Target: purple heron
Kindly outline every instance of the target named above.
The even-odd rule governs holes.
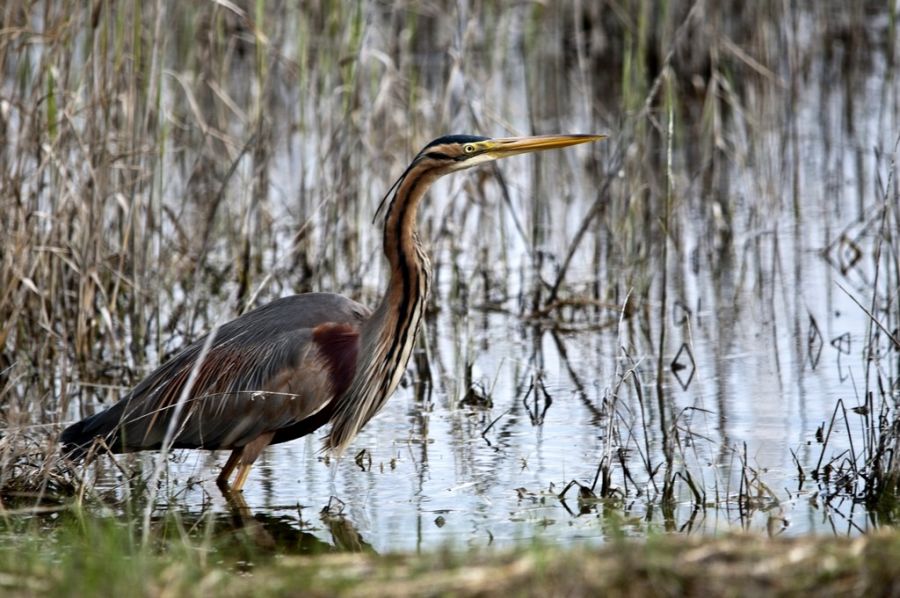
[[[429,261],[415,233],[417,208],[428,187],[439,177],[483,163],[521,153],[552,149],[600,140],[605,135],[552,135],[496,139],[465,135],[440,136],[423,148],[386,194],[377,212],[384,210],[383,248],[391,273],[382,300],[374,311],[343,296],[326,293],[309,293],[281,298],[244,314],[218,328],[211,338],[201,337],[149,375],[113,406],[66,428],[61,437],[64,454],[79,460],[99,436],[112,453],[159,449],[165,444],[169,447],[232,451],[216,482],[228,490],[230,476],[238,468],[231,490],[240,491],[252,465],[266,446],[303,437],[328,423],[332,424],[324,447],[339,454],[383,405],[396,388],[406,368],[424,312],[431,277]]]

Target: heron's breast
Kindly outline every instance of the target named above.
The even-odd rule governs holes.
[[[321,362],[327,372],[334,398],[342,396],[350,386],[356,372],[359,349],[359,330],[348,324],[342,323],[326,323],[313,328],[313,339],[317,361]]]

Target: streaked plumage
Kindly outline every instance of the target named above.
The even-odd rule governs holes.
[[[329,293],[312,293],[282,298],[244,314],[216,330],[202,362],[198,364],[208,338],[200,338],[148,376],[118,403],[65,429],[61,438],[66,454],[77,459],[99,436],[113,452],[160,449],[172,425],[171,446],[175,448],[229,449],[233,451],[217,480],[224,486],[236,466],[240,468],[232,489],[240,490],[253,463],[267,445],[299,438],[331,422],[326,448],[341,453],[361,429],[378,412],[396,388],[409,360],[424,312],[431,277],[430,266],[415,231],[418,204],[429,186],[440,176],[487,161],[519,153],[595,141],[604,136],[550,136],[491,140],[483,137],[457,135],[438,138],[423,149],[388,192],[378,211],[385,210],[383,243],[391,274],[383,299],[374,312],[349,299]]]

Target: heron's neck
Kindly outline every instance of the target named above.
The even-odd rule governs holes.
[[[407,173],[399,185],[388,208],[385,220],[383,244],[390,271],[390,278],[380,304],[369,319],[364,323],[361,331],[359,356],[353,381],[343,396],[332,419],[332,429],[326,446],[340,453],[369,419],[374,416],[398,385],[412,352],[423,315],[430,286],[430,263],[418,241],[416,230],[416,219],[419,202],[437,175],[423,167],[422,171],[412,170]]]
[[[418,206],[424,194],[436,177],[427,171],[420,173],[412,170],[401,182],[388,208],[385,220],[383,240],[384,252],[388,262],[390,278],[382,300],[363,332],[363,337],[370,336],[373,342],[385,348],[385,353],[382,357],[401,371],[405,369],[424,309],[430,286],[430,262],[419,242],[416,230]],[[392,384],[387,392],[391,392],[396,384]]]

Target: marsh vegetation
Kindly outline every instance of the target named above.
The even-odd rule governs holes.
[[[24,517],[42,530],[49,512],[116,518],[140,539],[174,516],[185,544],[222,525],[231,510],[210,482],[223,456],[178,451],[159,464],[151,454],[101,459],[85,469],[60,463],[55,442],[61,425],[109,405],[167,357],[214,325],[273,298],[305,291],[334,291],[373,305],[385,279],[375,207],[418,148],[441,134],[607,133],[607,142],[562,153],[518,158],[437,184],[419,221],[436,270],[426,329],[401,389],[337,464],[321,453],[317,437],[268,449],[244,494],[254,516],[334,548],[396,550],[513,545],[520,540],[602,543],[619,534],[642,536],[659,531],[855,535],[896,522],[900,487],[900,195],[896,181],[900,117],[895,3],[610,0],[605,2],[76,2],[10,2],[0,8],[0,378],[0,493],[6,541],[21,534]],[[160,466],[160,484],[146,485]]]

